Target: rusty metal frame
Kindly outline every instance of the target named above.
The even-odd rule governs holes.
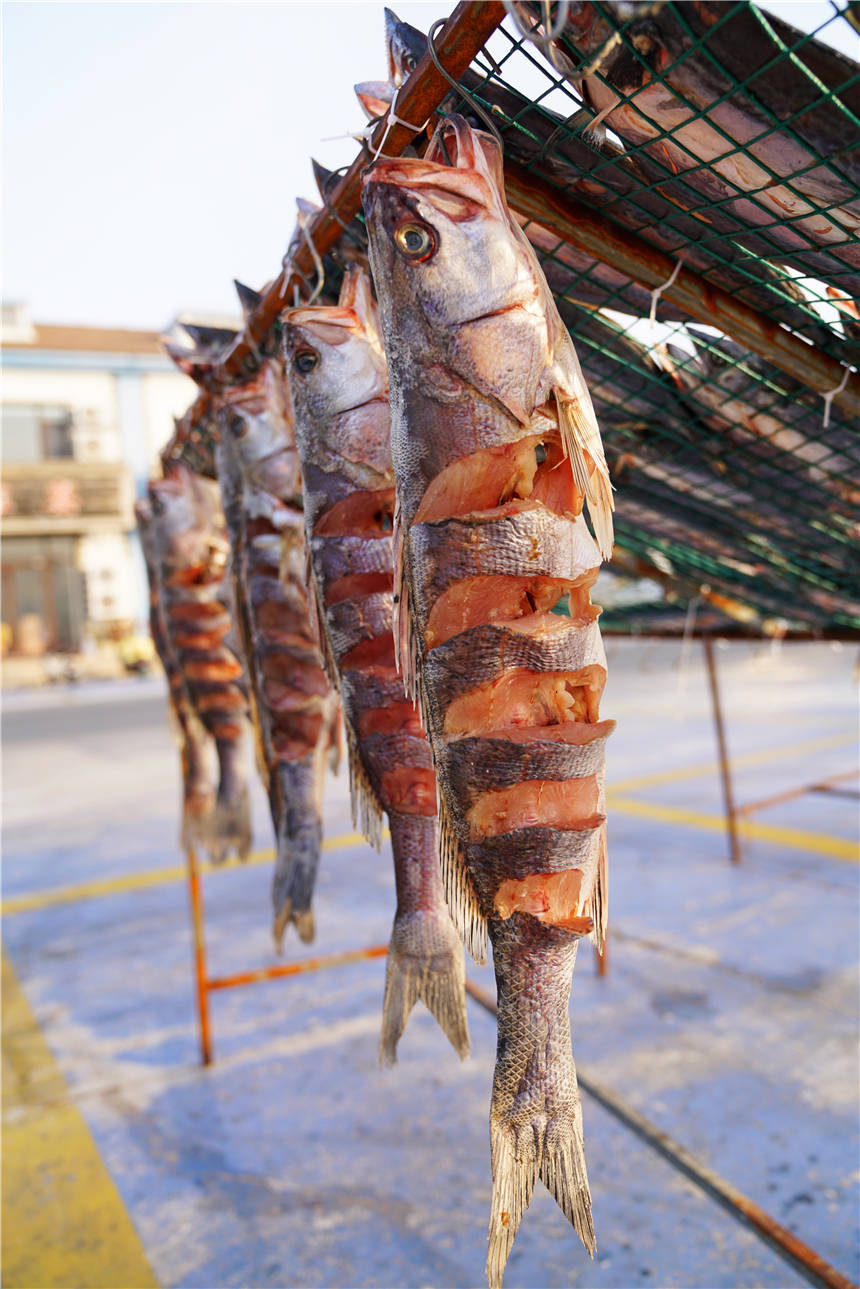
[[[705,324],[716,327],[820,395],[835,389],[845,378],[846,384],[834,397],[846,410],[860,416],[860,373],[846,376],[847,368],[836,359],[815,348],[766,315],[739,300],[737,296],[710,283],[690,269],[682,266],[670,286],[669,281],[678,267],[679,262],[632,231],[619,226],[516,163],[505,160],[505,187],[510,206],[563,239],[647,287],[663,287],[662,295]]]
[[[205,917],[200,869],[195,851],[191,847],[186,854],[190,913],[192,922],[193,962],[201,1064],[208,1067],[213,1061],[212,1029],[209,1008],[209,994],[230,988],[294,976],[316,970],[387,956],[388,945],[378,945],[240,972],[227,976],[212,977],[207,974],[205,936]]]
[[[604,1108],[731,1214],[741,1224],[751,1229],[811,1284],[823,1289],[858,1289],[851,1281],[762,1209],[731,1183],[715,1172],[619,1096],[578,1069],[577,1079],[580,1086]],[[495,999],[477,983],[467,978],[465,991],[489,1013],[496,1016],[498,1011]]]
[[[738,813],[735,804],[723,717],[717,670],[712,636],[705,634],[702,638],[712,704],[712,708],[719,759],[721,779],[731,860],[733,864],[739,864],[742,858],[737,820]]]
[[[836,785],[857,778],[860,770],[853,769],[848,771],[836,774],[801,785],[737,807],[735,813],[740,816],[746,816],[777,804],[781,804],[812,792],[831,793],[856,797],[857,793],[845,793]]]

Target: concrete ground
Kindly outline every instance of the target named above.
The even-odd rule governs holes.
[[[494,1019],[470,1003],[473,1056],[462,1065],[423,1009],[410,1020],[394,1070],[380,1071],[375,1060],[385,962],[369,961],[216,994],[211,1001],[216,1063],[198,1066],[187,898],[177,846],[178,770],[159,681],[142,680],[6,697],[3,873],[5,1122],[4,1285],[189,1286],[481,1286],[490,1189],[487,1117],[495,1038]],[[609,746],[610,972],[601,980],[585,945],[575,974],[572,1008],[575,1053],[583,1075],[625,1099],[849,1277],[857,1277],[857,780],[757,811],[746,824],[741,867],[729,864],[707,689],[698,646],[610,640],[610,681],[602,711],[620,722]],[[788,1287],[806,1283],[778,1255],[585,1093],[583,1105],[599,1250],[592,1264],[551,1199],[538,1192],[520,1230],[505,1276],[506,1289],[570,1286]],[[743,803],[857,769],[855,652],[846,647],[738,645],[718,652],[737,797]],[[317,945],[288,945],[295,958],[387,941],[394,903],[389,858],[352,839],[345,780],[327,786],[327,849],[317,890]],[[218,975],[274,962],[268,935],[270,864],[258,862],[205,877],[209,971]],[[263,793],[256,788],[255,819],[259,847],[272,844]],[[469,965],[469,975],[491,989],[491,972]]]

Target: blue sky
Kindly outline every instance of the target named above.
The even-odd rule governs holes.
[[[28,302],[35,320],[162,328],[182,309],[234,310],[233,276],[257,288],[276,274],[294,223],[296,196],[317,200],[310,156],[333,168],[351,161],[358,147],[351,139],[325,144],[321,140],[365,125],[351,87],[356,80],[384,79],[386,72],[382,3],[317,3],[310,4],[154,3],[4,4],[4,200],[3,297]],[[446,1],[395,5],[401,16],[424,28],[449,11]]]
[[[257,288],[276,274],[294,223],[296,196],[317,197],[309,160],[312,155],[332,169],[349,162],[358,151],[353,141],[321,142],[365,124],[351,87],[355,81],[385,78],[383,3],[128,3],[13,3],[4,3],[4,197],[3,298],[28,302],[35,321],[164,328],[180,310],[234,311],[233,276]],[[394,0],[398,14],[424,30],[454,7],[454,0]],[[805,31],[815,27],[833,8],[816,0],[767,5]]]

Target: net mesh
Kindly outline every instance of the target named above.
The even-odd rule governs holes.
[[[519,4],[472,65],[457,110],[474,113],[476,100],[492,116],[510,159],[600,215],[614,233],[631,232],[842,364],[858,364],[860,278],[860,67],[828,43],[857,43],[848,6],[814,4],[820,22],[803,34],[750,3],[571,4],[562,34],[550,43],[544,39],[544,5]],[[532,221],[524,221],[579,354],[599,420],[616,490],[618,550],[659,571],[677,593],[706,595],[734,619],[809,631],[860,628],[857,550],[860,489],[860,435],[834,401],[825,427],[825,401],[818,393],[730,336],[695,319],[659,294],[652,320],[652,290]],[[643,605],[642,617],[667,624],[680,616]],[[606,624],[632,625],[637,613],[629,605]]]

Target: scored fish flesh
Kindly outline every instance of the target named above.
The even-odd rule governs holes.
[[[598,719],[606,661],[588,591],[612,545],[611,488],[596,421],[569,334],[561,322],[533,250],[505,204],[499,145],[455,115],[439,125],[424,159],[380,160],[365,172],[363,200],[391,383],[392,452],[396,483],[395,555],[396,639],[408,690],[418,697],[432,747],[439,785],[440,850],[450,907],[474,956],[482,958],[489,929],[498,991],[498,1041],[490,1120],[493,1182],[487,1274],[495,1289],[538,1176],[544,1181],[591,1253],[595,1242],[567,1008],[578,939],[587,934],[601,945],[605,923],[604,745],[614,723]],[[585,502],[598,540],[592,538],[581,511]]]
[[[275,946],[280,950],[287,927],[292,923],[303,943],[315,938],[312,900],[322,845],[322,800],[327,758],[337,746],[339,720],[337,699],[326,678],[310,622],[304,579],[305,562],[300,472],[281,358],[271,357],[253,379],[224,391],[217,414],[219,427],[216,463],[232,550],[232,565],[237,615],[248,668],[260,774],[267,789],[276,840],[276,856],[272,890]]]
[[[235,637],[227,567],[227,540],[216,485],[193,474],[183,466],[175,466],[168,477],[149,481],[149,497],[153,515],[153,546],[159,561],[158,571],[168,642],[177,660],[195,714],[215,742],[219,766],[219,782],[212,828],[211,856],[215,862],[222,862],[234,849],[241,859],[247,859],[251,844],[249,791],[243,758],[243,744],[248,715],[247,685],[239,645]]]
[[[463,950],[446,906],[436,853],[436,788],[430,750],[413,703],[406,699],[394,658],[392,532],[394,481],[391,463],[387,370],[368,278],[356,266],[347,270],[338,307],[305,307],[286,311],[283,322],[297,440],[304,479],[310,586],[330,675],[341,691],[349,750],[354,819],[378,847],[384,811],[390,820],[398,902],[387,960],[380,1061],[388,1065],[396,1059],[396,1047],[416,1000],[423,999],[462,1058],[468,1054]]]

